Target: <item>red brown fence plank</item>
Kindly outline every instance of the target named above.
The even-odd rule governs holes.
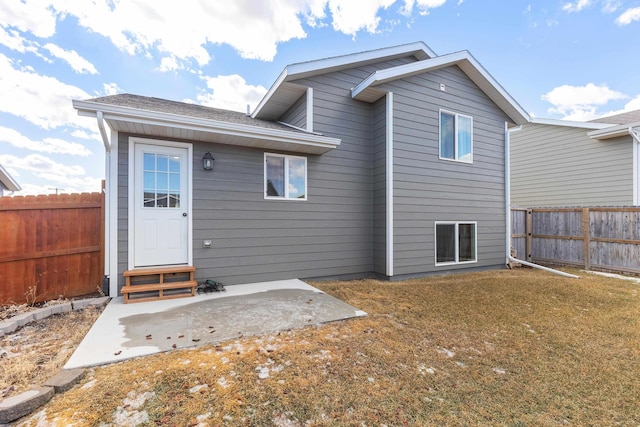
[[[0,304],[36,302],[63,297],[73,297],[93,293],[100,288],[103,276],[104,240],[104,193],[82,193],[76,194],[50,195],[0,198]]]

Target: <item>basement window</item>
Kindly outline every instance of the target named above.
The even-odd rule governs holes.
[[[459,264],[477,262],[477,222],[436,222],[435,227],[436,257],[436,265],[444,265]]]

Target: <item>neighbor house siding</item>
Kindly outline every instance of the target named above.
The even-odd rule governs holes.
[[[394,93],[394,274],[399,276],[477,267],[482,268],[503,265],[505,258],[504,127],[507,116],[457,67],[453,66],[394,82],[384,87]],[[442,267],[435,267],[435,221],[477,221],[477,263]],[[439,112],[440,108],[473,117],[473,164],[439,160]],[[445,84],[445,91],[440,90],[440,83]]]
[[[633,203],[633,145],[629,136],[603,141],[590,139],[587,135],[587,129],[564,126],[549,125],[532,123],[524,125],[521,130],[511,133],[511,206],[532,207],[559,206],[629,205]]]

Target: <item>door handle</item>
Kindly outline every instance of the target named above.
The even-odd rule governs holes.
[[[183,217],[187,217],[187,213],[185,212],[183,213],[182,214]]]

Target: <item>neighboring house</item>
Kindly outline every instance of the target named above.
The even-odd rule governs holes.
[[[423,43],[415,43],[287,66],[251,115],[154,98],[123,94],[73,102],[80,115],[95,117],[107,151],[107,267],[112,295],[123,286],[123,272],[152,266],[187,265],[196,267],[196,278],[211,278],[229,284],[296,278],[352,278],[373,275],[392,279],[469,269],[504,267],[506,259],[506,203],[505,144],[508,126],[526,123],[529,116],[467,51],[438,56]],[[213,170],[202,167],[213,158]]]
[[[511,206],[530,207],[607,206],[636,205],[640,203],[639,145],[640,141],[640,110],[589,121],[578,122],[544,119],[532,119],[530,123],[511,130]]]
[[[0,167],[0,198],[7,192],[12,192],[21,190],[21,187],[19,185],[6,170],[1,164]]]

